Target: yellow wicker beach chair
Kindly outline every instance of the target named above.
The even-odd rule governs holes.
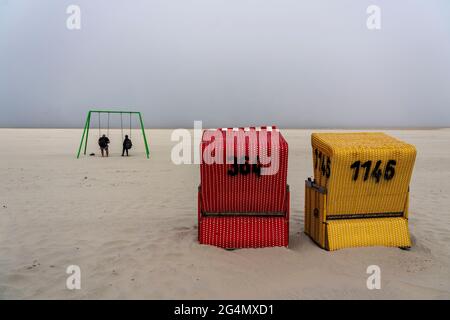
[[[314,180],[308,179],[305,186],[305,231],[318,245],[328,250],[335,250],[348,247],[379,246],[410,247],[411,243],[408,228],[408,211],[409,185],[416,155],[415,147],[382,133],[312,133]]]

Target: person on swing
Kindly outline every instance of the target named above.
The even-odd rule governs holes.
[[[106,157],[109,157],[108,145],[110,142],[109,138],[104,134],[99,138],[98,143],[100,147],[101,151],[102,157],[104,157],[104,152],[106,152]]]
[[[125,135],[125,138],[123,142],[123,148],[122,155],[123,157],[126,151],[126,154],[128,157],[129,153],[128,155],[128,150],[131,149],[132,145],[132,143],[128,136],[129,135]]]

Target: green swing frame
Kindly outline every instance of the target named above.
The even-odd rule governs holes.
[[[132,114],[138,116],[144,141],[146,152],[147,160],[149,157],[149,150],[143,122],[142,116],[140,112],[132,111],[126,111],[104,110],[89,110],[86,119],[84,128],[79,147],[77,154],[77,160],[80,156],[80,154],[84,143],[84,155],[86,155],[88,139],[89,132],[91,119],[91,115],[94,113],[97,113],[99,117],[100,122],[100,114],[104,113],[108,114],[108,119],[110,114],[130,114],[130,122]],[[108,131],[109,129],[109,122],[108,124]]]

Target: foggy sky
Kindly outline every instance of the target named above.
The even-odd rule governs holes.
[[[193,127],[193,120],[203,120],[205,127],[245,126],[266,124],[292,128],[311,127],[450,127],[450,2],[446,0],[388,0],[384,1],[346,0],[157,0],[140,1],[96,0],[0,0],[0,127],[82,127],[88,109],[129,109],[143,112],[146,127]],[[71,3],[81,6],[81,30],[71,31],[66,28],[66,9]],[[375,31],[366,29],[366,8],[372,4],[381,6],[381,30]]]

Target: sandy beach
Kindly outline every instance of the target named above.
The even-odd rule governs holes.
[[[169,154],[175,143],[170,140],[171,130],[146,130],[150,149],[150,159],[146,159],[140,131],[134,130],[132,136],[134,146],[129,158],[120,157],[120,130],[111,130],[111,158],[100,158],[96,146],[99,132],[91,131],[88,153],[95,152],[97,156],[84,156],[79,159],[75,157],[82,129],[0,129],[2,148],[0,165],[0,299],[296,299],[450,299],[450,129],[430,130],[390,130],[384,131],[416,146],[418,153],[411,185],[410,214],[410,228],[413,244],[411,251],[380,247],[347,249],[331,252],[321,249],[303,233],[304,179],[312,175],[310,133],[316,130],[281,130],[289,144],[289,165],[288,180],[291,192],[290,248],[245,249],[229,251],[214,247],[199,245],[197,241],[197,187],[199,183],[199,165],[173,165]],[[81,269],[81,290],[66,289],[66,267],[77,264]],[[368,265],[378,265],[381,269],[381,290],[367,290]]]

